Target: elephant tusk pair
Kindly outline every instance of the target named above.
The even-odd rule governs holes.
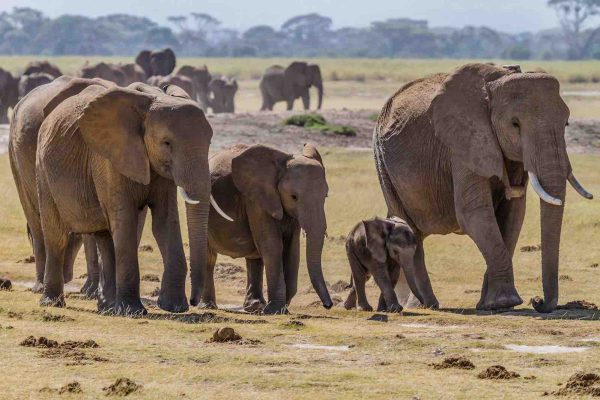
[[[220,215],[225,219],[231,222],[235,221],[225,213],[219,206],[214,198],[211,193],[210,198],[210,203],[217,212]],[[200,203],[198,200],[192,200],[187,193],[184,188],[178,186],[178,191],[186,203],[192,205],[196,205]]]
[[[590,200],[593,199],[593,194],[589,193],[579,182],[575,177],[571,171],[568,176],[568,181],[575,190],[583,197]]]

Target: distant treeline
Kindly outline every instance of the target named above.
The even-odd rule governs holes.
[[[534,33],[508,34],[485,27],[468,26],[461,28],[430,28],[427,21],[399,18],[373,22],[369,27],[332,29],[332,19],[316,14],[301,15],[289,19],[278,30],[266,25],[255,26],[243,32],[223,27],[218,20],[206,14],[193,13],[189,16],[169,16],[172,27],[161,26],[147,18],[123,14],[116,14],[95,18],[73,15],[65,15],[52,19],[31,8],[15,8],[11,11],[0,14],[0,54],[55,55],[135,55],[140,49],[170,47],[180,56],[245,57],[333,57],[450,58],[556,59],[600,59],[600,28],[589,29],[578,32],[576,52],[563,27]]]

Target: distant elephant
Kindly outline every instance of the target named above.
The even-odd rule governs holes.
[[[132,63],[126,64],[117,64],[116,67],[120,69],[124,76],[124,81],[125,85],[129,85],[136,82],[145,82],[147,78],[143,69],[139,65]]]
[[[210,105],[214,113],[235,113],[234,97],[238,89],[238,85],[235,79],[230,80],[222,77],[211,80],[209,87],[212,95],[210,99]]]
[[[201,106],[206,111],[209,106],[209,84],[211,81],[212,77],[206,66],[200,67],[195,67],[187,65],[183,65],[177,72],[176,75],[185,76],[191,79],[194,87],[194,91],[195,95],[193,97]]]
[[[150,85],[161,88],[161,89],[169,85],[175,85],[184,90],[189,98],[194,100],[194,89],[192,81],[188,77],[180,75],[170,75],[166,76],[153,76],[148,79],[147,82]]]
[[[42,232],[46,259],[42,305],[64,306],[62,267],[69,232],[93,233],[103,260],[101,279],[103,297],[99,299],[99,309],[124,314],[137,314],[146,312],[139,299],[139,272],[137,256],[138,211],[148,204],[153,215],[153,232],[166,265],[158,304],[163,309],[175,312],[185,311],[188,307],[185,292],[186,265],[179,227],[176,199],[176,184],[188,205],[188,227],[191,240],[191,265],[197,270],[205,272],[207,236],[206,228],[210,193],[208,165],[208,150],[212,131],[201,110],[189,99],[172,96],[142,83],[136,83],[130,88],[111,87],[104,84],[92,84],[86,79],[73,79],[52,92],[53,96],[44,96],[44,90],[37,90],[24,98],[15,110],[15,124],[11,125],[11,138],[27,135],[31,110],[42,108],[45,118],[39,130],[36,171]],[[78,154],[78,157],[65,157],[65,154]],[[49,90],[53,84],[42,87]]]
[[[77,74],[77,76],[86,79],[99,78],[116,83],[119,86],[127,86],[128,82],[127,82],[125,74],[118,65],[102,62],[92,65],[85,65],[81,68]]]
[[[213,270],[218,254],[223,254],[235,258],[246,257],[248,282],[244,307],[248,312],[262,311],[266,314],[285,313],[297,290],[297,286],[300,252],[300,229],[305,230],[307,239],[306,258],[310,279],[325,308],[333,306],[322,272],[321,255],[327,227],[324,206],[328,190],[323,163],[317,150],[312,144],[306,144],[301,155],[292,155],[264,145],[238,145],[218,153],[210,159],[212,194],[226,214],[234,218],[233,222],[224,218],[211,209],[209,216],[209,251],[208,270],[205,281],[194,267],[191,271],[192,285],[191,304],[209,308],[216,308],[216,303]],[[268,305],[263,296],[263,268],[266,268]]]
[[[426,273],[422,240],[430,234],[460,233],[469,235],[482,253],[487,264],[478,309],[493,310],[515,307],[523,302],[515,289],[512,258],[525,215],[525,196],[528,179],[540,199],[541,216],[542,275],[544,299],[533,300],[533,307],[540,312],[551,312],[557,307],[558,298],[559,246],[567,180],[584,197],[591,198],[574,177],[566,150],[564,135],[570,111],[560,95],[558,81],[547,73],[521,73],[517,66],[507,68],[486,64],[467,64],[448,74],[438,74],[408,83],[389,99],[380,113],[374,133],[374,151],[378,176],[390,216],[397,216],[407,221],[419,238],[415,260],[416,272]],[[420,288],[426,307],[437,303],[431,287]]]
[[[37,87],[51,82],[56,78],[48,73],[39,72],[35,72],[30,74],[21,76],[19,82],[19,90],[18,88],[19,95],[19,99],[23,98],[27,94]]]
[[[143,70],[145,74],[146,79],[152,76],[153,75],[152,68],[150,63],[151,51],[149,50],[143,50],[138,53],[138,54],[135,59],[135,63],[140,66]]]
[[[9,108],[14,108],[18,101],[19,95],[19,77],[14,77],[10,72],[0,68],[0,124],[5,124],[9,122],[8,113]]]
[[[53,78],[57,78],[63,75],[60,69],[55,65],[47,61],[33,61],[28,64],[24,70],[23,75],[30,75],[36,73],[45,73],[52,76]]]
[[[297,98],[301,98],[305,110],[310,109],[310,99],[309,90],[311,86],[317,87],[318,95],[318,104],[317,109],[321,109],[323,97],[323,83],[320,69],[318,65],[308,64],[305,62],[293,62],[286,68],[279,66],[273,66],[267,69],[263,75],[259,86],[261,91],[263,103],[260,110],[272,110],[275,103],[282,101],[286,101],[287,105],[287,110],[292,110],[294,102]]]

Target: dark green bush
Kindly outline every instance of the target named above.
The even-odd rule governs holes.
[[[316,114],[304,114],[300,115],[296,115],[286,118],[283,122],[284,125],[290,125],[297,126],[320,132],[324,134],[331,134],[343,136],[356,136],[356,130],[352,127],[344,125],[328,124],[323,116]]]

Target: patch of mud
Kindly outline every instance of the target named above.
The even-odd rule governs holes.
[[[577,372],[569,378],[565,386],[557,391],[551,392],[556,396],[593,396],[595,397],[600,396],[600,375],[592,373],[581,372]]]
[[[454,368],[461,369],[470,370],[475,368],[475,366],[470,360],[463,356],[451,356],[446,358],[440,363],[435,363],[429,364],[435,369],[443,369]]]
[[[598,306],[593,303],[589,302],[585,300],[574,300],[576,301],[571,301],[563,305],[559,305],[558,304],[557,309],[564,310],[598,310]]]
[[[242,278],[238,275],[245,272],[244,268],[235,264],[226,262],[224,262],[215,264],[214,274],[216,279],[222,279],[229,280]]]
[[[158,275],[154,274],[145,274],[141,276],[141,281],[152,282],[160,282],[160,279]]]
[[[208,342],[215,343],[232,343],[242,345],[255,345],[262,344],[261,340],[251,339],[243,339],[233,328],[229,327],[225,327],[217,329],[214,333],[212,337]]]
[[[105,392],[106,396],[118,396],[122,397],[127,396],[132,393],[139,391],[142,387],[142,385],[136,383],[128,378],[123,377],[117,379],[113,384],[103,388],[102,390]]]
[[[504,380],[513,379],[521,376],[517,373],[512,371],[508,371],[504,366],[500,365],[493,365],[488,368],[477,375],[478,378],[483,379],[487,379]]]
[[[335,351],[348,351],[354,346],[346,345],[320,345],[305,343],[298,343],[290,345],[290,347],[298,348],[299,349],[312,350]]]
[[[41,314],[41,318],[43,322],[70,322],[75,321],[75,319],[65,315],[58,315],[52,314],[44,310],[43,310]]]
[[[145,245],[140,245],[138,249],[139,252],[148,252],[152,253],[154,250],[152,246],[148,244],[143,244]]]
[[[12,288],[12,284],[10,280],[6,278],[0,278],[0,290],[11,290]]]
[[[521,252],[536,252],[541,251],[541,244],[537,244],[539,245],[530,245],[522,246],[520,249]]]
[[[35,263],[35,257],[34,255],[30,255],[30,256],[24,258],[20,260],[16,261],[16,263],[25,263],[29,264],[31,263]]]
[[[504,346],[506,349],[517,352],[535,354],[552,354],[575,353],[584,352],[590,349],[589,347],[572,347],[556,345],[529,346],[527,345],[516,345],[510,344]]]
[[[68,383],[59,389],[58,393],[61,394],[67,393],[74,394],[82,393],[83,391],[79,382],[76,381]]]

